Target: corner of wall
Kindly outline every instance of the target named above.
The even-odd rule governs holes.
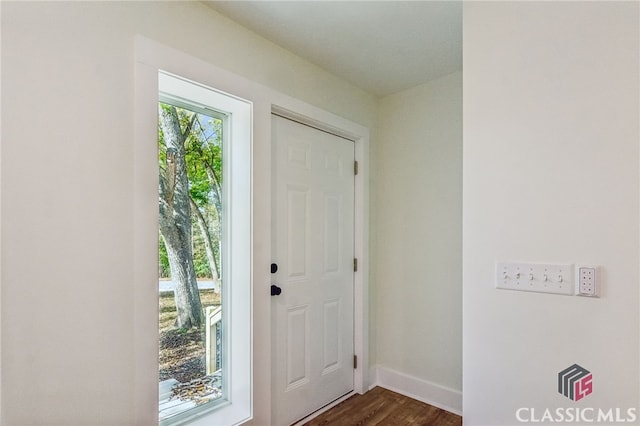
[[[462,415],[462,392],[457,390],[451,389],[432,382],[414,377],[379,365],[376,365],[370,368],[371,389],[377,386],[387,389],[458,415]]]

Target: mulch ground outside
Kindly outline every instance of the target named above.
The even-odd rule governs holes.
[[[161,292],[159,299],[160,310],[159,343],[159,382],[173,378],[182,383],[186,383],[204,377],[206,373],[204,341],[205,337],[204,326],[200,329],[176,329],[174,325],[176,317],[176,310],[173,292]],[[220,306],[220,296],[212,290],[200,290],[201,301],[204,309],[209,306]]]

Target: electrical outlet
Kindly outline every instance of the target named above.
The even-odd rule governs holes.
[[[577,266],[577,287],[576,291],[577,295],[591,297],[599,297],[599,289],[598,266]]]

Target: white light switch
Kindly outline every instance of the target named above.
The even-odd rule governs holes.
[[[569,264],[548,264],[526,263],[496,262],[496,275],[495,280],[496,288],[503,289],[534,292],[568,295],[574,295],[574,281],[573,266]]]

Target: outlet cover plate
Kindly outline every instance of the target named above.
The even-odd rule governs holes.
[[[598,266],[577,265],[576,270],[576,293],[578,296],[593,297],[599,297],[599,289],[600,285],[599,270]]]
[[[497,262],[495,280],[496,288],[501,289],[545,293],[565,295],[573,295],[575,287],[574,274],[574,267],[570,264],[551,264],[516,262]]]

